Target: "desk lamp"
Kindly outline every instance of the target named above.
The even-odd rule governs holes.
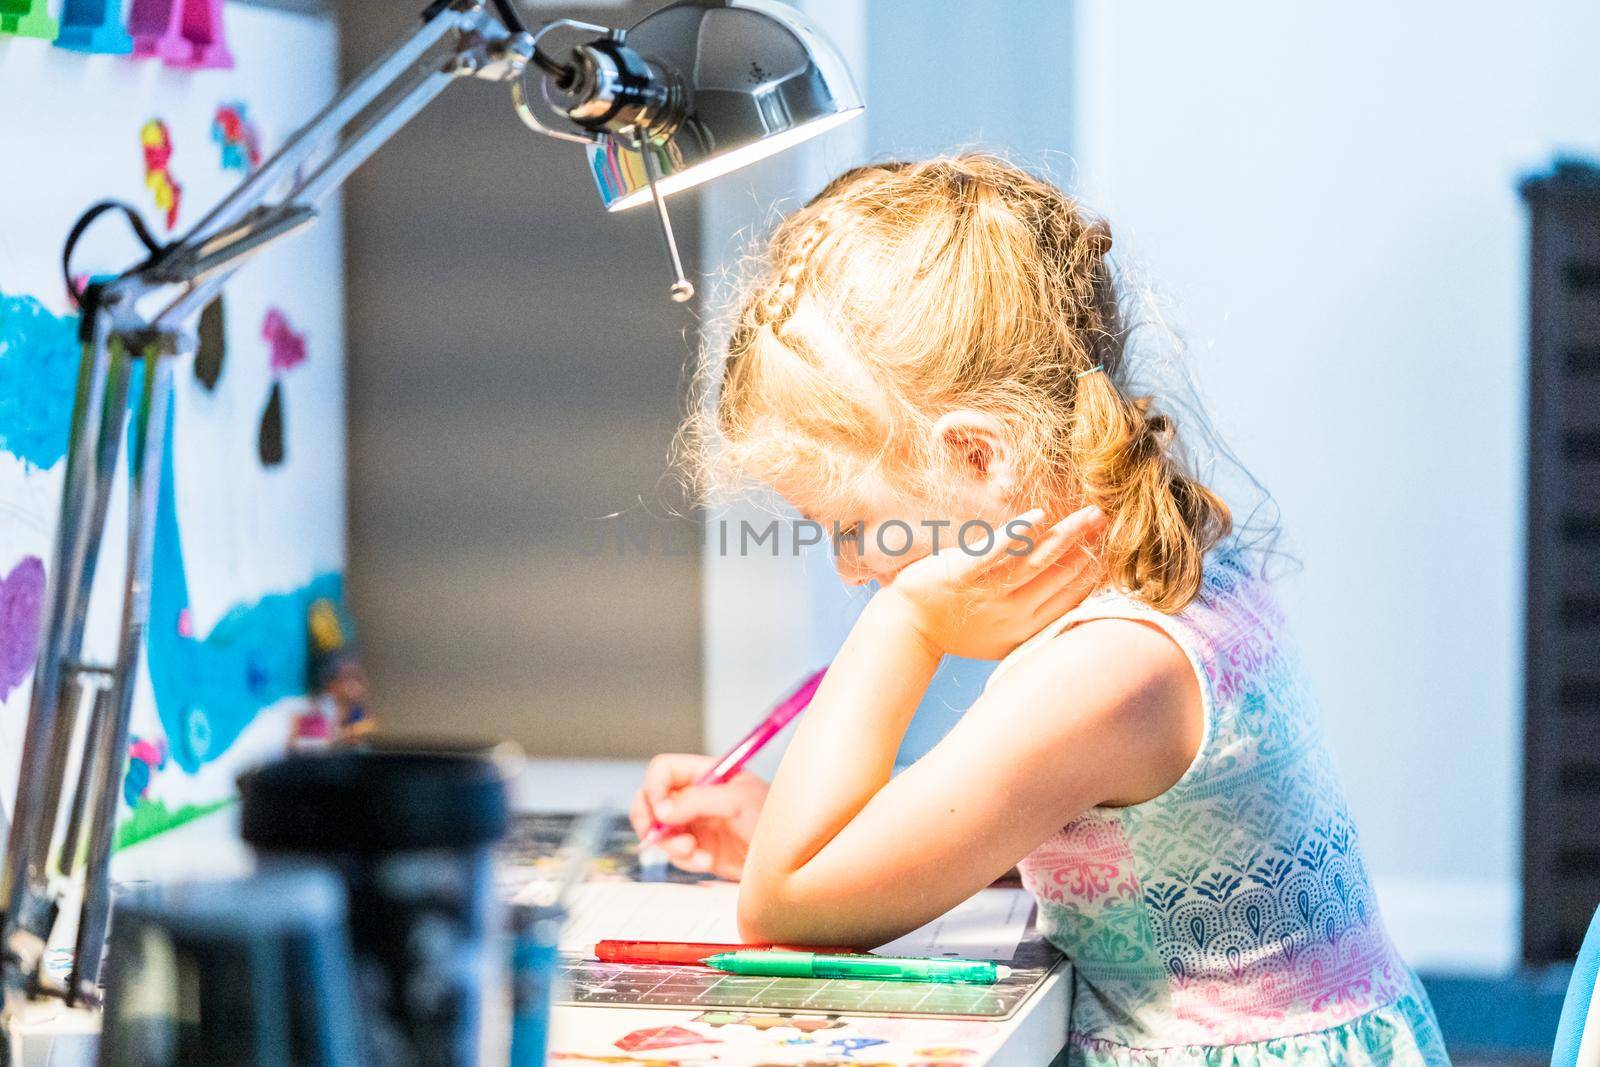
[[[109,864],[134,687],[147,622],[152,534],[175,358],[193,354],[195,342],[184,327],[253,254],[315,220],[317,204],[448,85],[466,78],[509,84],[517,112],[530,129],[585,145],[603,202],[610,211],[653,202],[673,273],[671,296],[680,302],[691,297],[663,198],[814,136],[860,113],[863,105],[841,57],[794,9],[775,0],[678,0],[623,31],[562,18],[529,32],[510,0],[434,0],[410,35],[363,73],[178,241],[161,246],[130,208],[109,202],[89,209],[70,234],[62,265],[80,304],[83,351],[13,821],[0,885],[4,1020],[43,996],[94,1008],[110,910]],[[105,664],[81,655],[89,601],[127,412],[131,473],[127,561],[115,658]],[[125,272],[78,289],[72,278],[71,249],[86,228],[109,209],[122,209],[150,254]],[[53,978],[41,967],[46,950],[77,920],[71,973]],[[134,365],[143,364],[133,398]]]

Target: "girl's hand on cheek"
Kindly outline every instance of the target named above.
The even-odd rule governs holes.
[[[901,613],[933,651],[970,658],[998,659],[1083,600],[1097,586],[1101,574],[1092,550],[1107,522],[1099,509],[1090,505],[1040,532],[1043,510],[1028,511],[996,531],[994,545],[977,555],[955,546],[907,565],[878,596]]]

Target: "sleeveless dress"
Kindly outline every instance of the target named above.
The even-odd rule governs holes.
[[[1268,582],[1250,570],[1236,551],[1224,550],[1207,557],[1202,593],[1186,609],[1169,617],[1117,591],[1094,595],[1005,657],[994,677],[1071,626],[1103,617],[1142,620],[1163,629],[1187,655],[1201,684],[1205,732],[1194,762],[1175,785],[1156,799],[1130,807],[1090,809],[1042,844],[1019,864],[1024,883],[1038,899],[1040,928],[1073,961],[1074,1003],[1065,1060],[1069,1065],[1428,1065],[1450,1064],[1427,996],[1385,933],[1334,766]]]

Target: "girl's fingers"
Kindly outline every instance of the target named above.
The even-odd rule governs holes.
[[[629,816],[630,825],[641,839],[647,835],[651,828],[654,818],[645,792],[642,788],[637,790],[630,805]]]
[[[654,815],[664,822],[681,825],[700,818],[729,818],[739,813],[745,801],[738,790],[725,785],[696,786],[692,785],[676,790],[653,804]]]
[[[1104,526],[1103,516],[1092,515],[1070,525],[1067,544],[1048,565],[1026,577],[1012,594],[1024,609],[1030,607],[1037,618],[1054,618],[1092,591],[1098,577],[1099,561],[1094,553],[1094,545]]]
[[[1025,553],[1012,553],[1002,565],[992,566],[987,579],[1015,591],[1045,577],[1054,583],[1062,580],[1058,572],[1068,553],[1092,540],[1103,528],[1105,520],[1099,509],[1092,506],[1081,509],[1045,530],[1033,539],[1033,543]]]
[[[962,569],[968,578],[991,574],[1021,559],[1026,559],[1037,550],[1040,537],[1040,526],[1046,513],[1043,508],[1034,508],[1003,524],[994,534],[993,542],[983,552],[973,553],[964,548],[949,554],[962,560]]]
[[[642,790],[651,802],[657,802],[675,790],[691,784],[715,762],[712,757],[695,754],[662,754],[653,758],[647,767]]]
[[[713,858],[709,850],[701,847],[693,834],[681,833],[668,838],[661,844],[669,859],[677,866],[688,871],[706,871],[712,866]]]
[[[692,856],[698,849],[698,842],[692,834],[685,832],[681,832],[664,838],[659,844],[660,848],[667,853],[669,857],[676,862],[686,860]]]
[[[1038,540],[1032,552],[1016,560],[1017,573],[1031,577],[1042,573],[1062,559],[1070,549],[1079,547],[1105,527],[1105,517],[1098,507],[1091,505],[1075,512],[1053,526]]]
[[[1089,567],[1085,566],[1063,585],[1051,588],[1033,610],[1032,617],[1040,626],[1059,618],[1083,600],[1086,595],[1093,591],[1094,581],[1087,577]],[[1034,583],[1043,583],[1047,578],[1041,577]]]

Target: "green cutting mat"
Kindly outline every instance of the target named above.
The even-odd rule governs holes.
[[[993,985],[953,984],[874,980],[811,979],[737,976],[702,967],[610,964],[577,957],[563,957],[556,1002],[564,1004],[694,1010],[736,1009],[748,1013],[773,1013],[1007,1019],[1045,979],[1061,957],[1060,952],[1032,930],[1019,946],[1008,976]]]

